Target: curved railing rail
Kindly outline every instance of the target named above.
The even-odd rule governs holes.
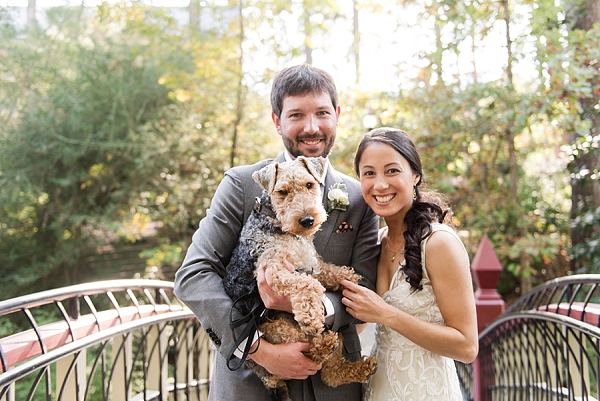
[[[518,313],[500,318],[490,327],[483,332],[480,343],[481,355],[485,357],[481,360],[482,384],[488,391],[490,396],[485,399],[530,400],[598,400],[598,388],[600,353],[598,346],[600,339],[600,329],[572,318],[547,312],[532,311]]]
[[[172,294],[173,283],[153,280],[111,280],[77,285],[20,297],[0,302],[0,320],[3,336],[0,340],[0,400],[66,400],[70,401],[91,400],[206,400],[214,350],[191,311],[181,304]],[[8,326],[13,328],[10,333],[6,333]]]
[[[523,296],[479,334],[479,357],[473,365],[457,364],[460,376],[467,379],[472,374],[472,380],[477,381],[481,394],[473,394],[472,383],[463,380],[465,399],[474,400],[600,400],[598,385],[600,378],[600,275],[575,275],[555,279],[537,287]]]
[[[535,288],[520,298],[506,310],[505,315],[534,310],[551,312],[562,315],[572,317],[577,320],[600,327],[600,274],[586,274],[580,275],[566,276],[549,281]]]

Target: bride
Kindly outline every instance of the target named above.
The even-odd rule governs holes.
[[[442,223],[445,216],[438,196],[420,191],[423,175],[420,157],[414,144],[405,132],[391,128],[377,128],[365,135],[357,149],[354,166],[361,183],[363,197],[376,214],[384,218],[386,226],[380,233],[381,252],[377,270],[376,292],[346,281],[340,281],[345,286],[343,302],[350,314],[363,321],[376,323],[375,345],[371,354],[378,359],[378,369],[366,385],[364,400],[370,401],[409,400],[454,401],[462,399],[454,359],[468,364],[475,359],[478,351],[478,335],[473,291],[467,251],[452,227]]]

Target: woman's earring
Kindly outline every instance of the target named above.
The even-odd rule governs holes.
[[[417,200],[417,190],[415,185],[413,188],[413,200]]]

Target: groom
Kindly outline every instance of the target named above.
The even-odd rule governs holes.
[[[283,162],[302,155],[307,157],[328,156],[334,144],[340,111],[337,90],[329,73],[308,65],[299,65],[282,70],[273,83],[271,97],[272,117],[276,130],[282,138],[286,151],[274,160],[266,160],[252,165],[235,167],[227,171],[212,200],[211,206],[195,233],[182,265],[175,275],[175,293],[195,314],[218,350],[208,400],[217,401],[262,401],[270,399],[270,394],[256,375],[244,365],[233,372],[226,367],[226,359],[235,342],[228,324],[233,301],[225,293],[222,281],[242,227],[253,209],[255,197],[260,196],[261,190],[251,177],[253,172],[274,161]],[[327,193],[335,183],[345,183],[349,197],[349,205],[346,211],[332,210],[314,239],[316,250],[326,262],[353,267],[363,278],[362,284],[374,290],[378,251],[377,240],[378,218],[363,201],[359,182],[336,171],[328,164],[323,191],[324,206],[328,209]],[[291,379],[288,384],[293,401],[323,401],[330,400],[359,401],[361,397],[361,383],[353,383],[333,388],[326,386],[317,373],[321,367],[303,355],[308,349],[307,343],[271,344],[264,340],[251,339],[255,352],[248,356],[271,373]],[[352,361],[361,357],[360,341],[355,326],[356,320],[345,311],[339,292],[327,292],[323,300],[326,311],[325,321],[330,329],[342,333],[344,340],[344,355]],[[272,291],[263,270],[259,269],[259,290],[266,308],[291,311],[290,301]],[[233,319],[241,318],[238,312],[234,309]]]

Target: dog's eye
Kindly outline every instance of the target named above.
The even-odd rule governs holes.
[[[286,196],[288,195],[288,191],[284,190],[280,190],[276,192],[280,193],[278,194],[282,196]]]
[[[313,183],[311,182],[309,182],[306,184],[306,188],[310,190],[313,186]]]

